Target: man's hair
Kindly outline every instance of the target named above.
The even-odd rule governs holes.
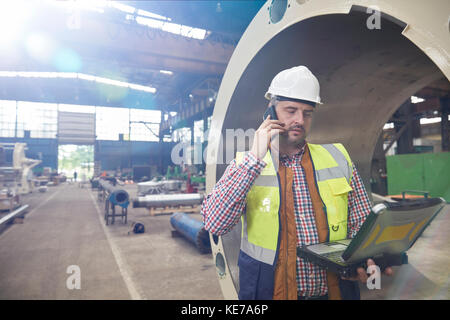
[[[277,96],[273,95],[270,100],[269,106],[276,106],[276,105],[278,102],[279,101]]]
[[[290,98],[282,96],[280,96],[272,95],[270,101],[270,106],[276,106],[276,104],[280,101],[293,101],[302,103],[310,105],[315,108],[316,104],[317,103],[305,100]]]

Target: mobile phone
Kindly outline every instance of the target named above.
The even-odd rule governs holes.
[[[278,118],[276,114],[275,107],[274,105],[270,105],[272,106],[268,107],[264,114],[263,119],[264,120],[266,120],[269,115],[271,120],[278,120]]]

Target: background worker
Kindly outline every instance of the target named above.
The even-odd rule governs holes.
[[[338,276],[296,256],[296,247],[306,245],[354,237],[370,211],[371,206],[361,179],[345,148],[340,144],[319,145],[307,143],[305,139],[310,131],[316,104],[320,104],[320,87],[317,79],[304,65],[282,71],[274,77],[265,96],[276,113],[268,116],[256,131],[250,152],[237,154],[211,192],[203,201],[202,214],[206,230],[216,235],[226,234],[242,219],[243,234],[238,262],[239,270],[239,299],[360,299],[358,281],[367,282],[367,273],[362,267],[357,270],[358,275],[350,279],[342,279]],[[387,267],[385,274],[392,274],[392,269]],[[369,259],[366,264],[371,265],[373,261]]]

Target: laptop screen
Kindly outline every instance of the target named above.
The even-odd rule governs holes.
[[[369,257],[374,257],[384,253],[391,254],[398,254],[407,251],[414,243],[437,214],[441,211],[445,204],[445,202],[441,197],[408,201],[403,201],[398,203],[384,202],[373,207],[371,212],[353,240],[342,255],[343,259],[347,262],[353,262],[362,260]]]

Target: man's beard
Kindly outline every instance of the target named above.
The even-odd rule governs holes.
[[[280,133],[280,143],[283,144],[291,146],[303,145],[306,138],[306,131],[303,126],[295,126],[288,128],[287,132]],[[294,137],[288,134],[294,129],[300,129],[301,131],[298,136]]]

